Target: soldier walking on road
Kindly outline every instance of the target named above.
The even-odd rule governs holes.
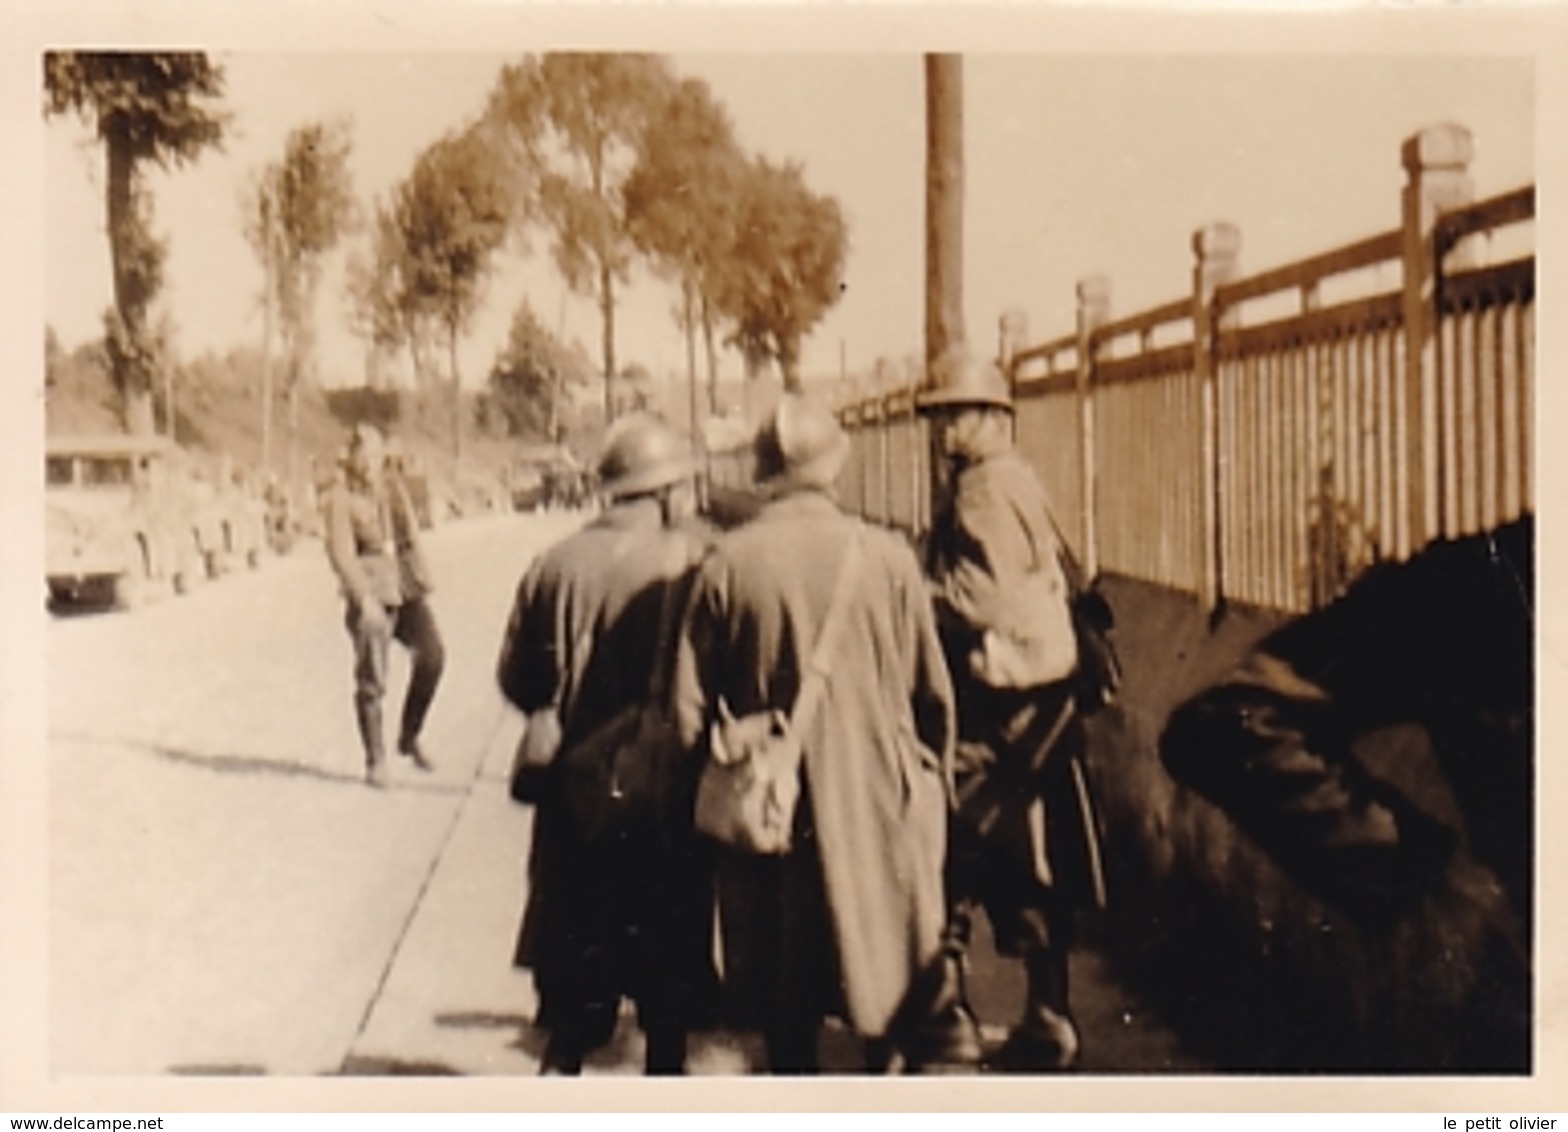
[[[633,999],[647,1043],[646,1068],[651,1075],[684,1072],[687,1036],[704,996],[712,997],[712,887],[690,823],[689,787],[669,782],[670,813],[685,812],[684,821],[659,821],[605,838],[586,828],[573,807],[567,756],[601,725],[649,695],[657,667],[670,665],[669,646],[659,655],[655,642],[672,634],[704,541],[694,530],[693,471],[682,440],[655,416],[638,415],[616,422],[597,466],[608,506],[598,518],[536,559],[520,583],[498,665],[498,682],[505,697],[534,721],[553,707],[560,731],[559,752],[530,797],[536,807],[528,871],[529,891],[515,959],[533,971],[539,1002],[536,1024],[549,1035],[540,1070],[546,1074],[580,1074],[585,1056],[612,1038],[622,996]]]
[[[1085,736],[1075,703],[1078,651],[1057,535],[1042,485],[1013,447],[1013,402],[1006,379],[994,364],[956,352],[938,364],[936,386],[918,399],[919,410],[931,418],[935,441],[952,474],[949,499],[935,516],[928,546],[928,566],[942,639],[959,698],[958,799],[948,863],[949,947],[962,955],[976,904],[985,906],[1001,954],[1022,957],[1029,987],[1023,1016],[996,1059],[999,1067],[1027,1070],[1065,1068],[1076,1059],[1080,1042],[1068,1003],[1068,954],[1074,939],[1074,909],[1104,902],[1099,840],[1083,764]]]
[[[339,578],[346,603],[345,623],[353,645],[356,718],[364,750],[367,782],[378,787],[386,785],[388,775],[382,708],[388,678],[390,643],[395,639],[410,649],[411,675],[402,710],[396,750],[422,771],[433,769],[420,744],[421,730],[444,669],[444,648],[426,597],[432,587],[412,506],[400,479],[386,468],[381,434],[373,425],[361,424],[353,431],[342,474],[332,487],[326,505],[328,558]]]
[[[883,1071],[895,1065],[897,1051],[919,1062],[915,1030],[901,1027],[903,1016],[921,1021],[920,977],[939,955],[944,912],[942,870],[954,705],[919,562],[900,539],[843,513],[830,493],[850,447],[846,435],[826,408],[786,394],[755,439],[756,477],[764,500],[752,519],[723,536],[701,565],[678,650],[675,701],[683,746],[705,750],[712,730],[771,712],[791,717],[804,756],[797,771],[801,787],[787,852],[766,856],[720,845],[717,872],[725,982],[737,1023],[764,1032],[770,1071],[779,1075],[816,1072],[819,1026],[826,1015],[841,1015],[867,1042],[867,1067]],[[816,674],[812,711],[796,711],[809,669]],[[822,646],[831,610],[840,610],[830,649]]]

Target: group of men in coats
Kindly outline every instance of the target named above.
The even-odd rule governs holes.
[[[920,401],[949,479],[921,557],[903,535],[847,514],[833,494],[851,444],[832,412],[807,397],[785,394],[753,440],[756,507],[725,530],[698,515],[694,468],[681,437],[651,415],[622,419],[608,433],[596,468],[605,506],[594,520],[535,559],[520,582],[498,663],[499,689],[522,712],[555,711],[563,751],[654,689],[682,757],[662,769],[664,817],[654,835],[607,838],[579,829],[564,781],[536,797],[528,895],[515,961],[535,974],[545,1073],[580,1073],[587,1055],[610,1039],[624,998],[635,1003],[650,1074],[684,1072],[689,1033],[718,1024],[761,1031],[770,1073],[814,1073],[820,1025],[835,1016],[862,1038],[869,1072],[965,1067],[1041,1071],[1071,1066],[1080,1047],[1067,996],[1074,909],[1103,900],[1099,849],[1070,677],[999,679],[989,652],[1024,619],[1018,600],[1071,601],[1043,489],[1013,446],[1013,404],[1007,380],[994,364],[959,351],[943,359]],[[703,838],[692,825],[693,802],[720,718],[790,711],[813,665],[823,692],[799,730],[799,791],[787,853],[755,854]],[[379,706],[386,640],[406,637],[427,659],[398,747],[420,761],[417,734],[432,669],[416,579],[402,579],[414,604],[400,615],[393,580],[341,570],[359,662],[358,708],[372,766],[379,764]],[[1000,953],[1022,959],[1029,985],[1022,1014],[999,1049],[986,1048],[963,986],[971,917],[984,907]],[[340,554],[346,561],[374,509],[345,502]],[[826,658],[819,647],[830,611],[836,622]]]

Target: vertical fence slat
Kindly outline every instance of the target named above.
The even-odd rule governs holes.
[[[1519,327],[1518,339],[1519,345],[1518,373],[1523,411],[1522,428],[1522,468],[1524,483],[1524,507],[1533,511],[1535,506],[1535,475],[1534,471],[1535,431],[1534,361],[1533,314],[1533,300],[1527,305],[1522,303],[1517,307]],[[1526,319],[1527,309],[1532,317]]]
[[[1275,608],[1284,608],[1284,552],[1283,525],[1286,520],[1282,487],[1284,463],[1283,412],[1279,411],[1279,369],[1272,354],[1264,354],[1258,361],[1258,377],[1261,382],[1262,418],[1261,443],[1264,450],[1264,512],[1261,517],[1264,530],[1264,548],[1269,574],[1264,592],[1265,602]]]
[[[1517,325],[1518,303],[1510,303],[1498,308],[1494,341],[1494,364],[1502,397],[1501,412],[1502,504],[1504,521],[1516,520],[1522,511],[1523,474],[1520,466],[1524,439],[1521,424],[1520,387],[1518,374],[1512,363],[1514,355],[1510,348]]]
[[[1481,529],[1490,530],[1497,526],[1501,509],[1500,466],[1501,375],[1487,365],[1488,359],[1495,356],[1495,329],[1502,304],[1494,304],[1477,312],[1477,324],[1473,348],[1479,406],[1480,486],[1480,510],[1479,521]]]
[[[1479,528],[1479,401],[1478,378],[1474,365],[1477,310],[1468,306],[1459,311],[1454,331],[1457,368],[1457,446],[1459,455],[1460,535],[1467,536],[1477,533]]]
[[[1272,534],[1265,521],[1267,514],[1267,446],[1263,438],[1267,420],[1265,394],[1257,358],[1247,358],[1240,376],[1247,389],[1249,410],[1244,423],[1248,436],[1251,492],[1242,537],[1255,548],[1249,571],[1249,592],[1252,603],[1261,607],[1270,604],[1267,574],[1272,558],[1271,548]]]
[[[1458,427],[1460,416],[1458,409],[1459,387],[1457,359],[1457,319],[1447,319],[1440,322],[1438,330],[1440,341],[1438,356],[1439,412],[1436,426],[1440,444],[1439,453],[1440,535],[1451,538],[1460,533]]]
[[[1370,484],[1370,469],[1372,461],[1370,434],[1372,384],[1368,370],[1368,345],[1366,332],[1359,328],[1350,335],[1350,368],[1351,372],[1349,445],[1352,459],[1352,470],[1350,499],[1358,533],[1355,549],[1357,567],[1365,561],[1365,545],[1372,515]]]
[[[1305,608],[1309,605],[1312,588],[1311,566],[1309,553],[1310,519],[1308,507],[1312,494],[1312,471],[1315,449],[1314,406],[1305,352],[1298,347],[1290,349],[1290,363],[1292,372],[1294,409],[1298,425],[1295,438],[1293,458],[1295,480],[1291,500],[1295,545],[1293,549],[1292,562],[1295,575],[1293,608]]]

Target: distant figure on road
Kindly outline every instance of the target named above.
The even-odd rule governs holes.
[[[399,478],[386,468],[381,434],[373,425],[356,426],[344,462],[343,475],[333,484],[326,502],[326,548],[346,600],[346,626],[353,644],[356,718],[364,749],[367,781],[377,788],[386,785],[388,772],[382,714],[389,667],[390,641],[397,639],[411,651],[411,675],[403,706],[396,750],[423,772],[432,768],[420,744],[421,731],[444,668],[444,648],[426,595],[433,589],[412,506]]]
[[[842,609],[818,688],[826,689],[798,730],[803,756],[789,852],[759,856],[725,845],[716,849],[725,981],[736,1023],[763,1031],[770,1071],[779,1075],[817,1072],[819,1027],[825,1016],[842,1016],[866,1042],[867,1068],[886,1072],[904,1058],[919,1063],[918,1027],[903,1028],[922,975],[939,956],[944,915],[945,786],[953,738],[953,696],[919,564],[905,543],[844,513],[830,494],[849,449],[848,438],[826,408],[786,394],[755,438],[756,477],[764,502],[749,521],[724,534],[701,565],[678,650],[675,695],[683,745],[707,751],[710,732],[728,717],[755,718],[755,713],[792,713],[832,609]]]
[[[1029,993],[1023,1015],[996,1059],[998,1066],[1023,1070],[1065,1068],[1076,1059],[1080,1041],[1068,1004],[1068,952],[1074,940],[1074,908],[1104,902],[1098,835],[1082,761],[1086,739],[1073,700],[1078,650],[1069,612],[1069,594],[1044,488],[1013,447],[1013,403],[1006,379],[995,365],[961,352],[941,359],[934,388],[920,396],[917,408],[931,419],[936,443],[952,474],[948,502],[935,514],[927,552],[938,622],[957,691],[959,712],[958,797],[948,868],[948,888],[953,907],[948,944],[960,952],[967,946],[975,904],[984,904],[1001,954],[1023,958]]]
[[[517,965],[533,969],[539,1004],[536,1024],[549,1035],[540,1070],[546,1074],[580,1074],[585,1057],[612,1037],[622,996],[633,999],[647,1043],[645,1069],[652,1075],[684,1072],[688,1031],[702,996],[712,997],[712,886],[689,822],[690,803],[670,807],[687,815],[663,828],[642,827],[635,836],[595,837],[575,816],[559,756],[539,788],[528,872],[529,892],[516,954]],[[671,638],[704,541],[693,533],[693,471],[682,439],[657,417],[639,415],[620,419],[608,435],[597,469],[609,505],[593,522],[534,560],[521,581],[499,659],[497,680],[505,697],[526,714],[557,706],[563,754],[615,714],[647,697],[656,667],[670,665],[670,648],[656,652],[661,620]],[[678,798],[690,792],[673,782],[670,793]]]

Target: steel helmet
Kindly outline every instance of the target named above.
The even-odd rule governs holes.
[[[830,488],[836,480],[849,454],[850,441],[835,416],[820,402],[802,395],[784,394],[754,437],[755,479],[759,486],[779,491],[802,487]]]
[[[961,349],[955,349],[943,355],[932,367],[933,384],[917,396],[917,408],[924,413],[952,406],[992,406],[1012,411],[1014,406],[1009,383],[999,367],[988,359],[981,358]]]
[[[649,414],[636,414],[621,419],[614,424],[606,437],[597,465],[597,470],[601,486],[613,499],[653,492],[692,476],[693,468],[685,444],[672,428],[662,420]]]

